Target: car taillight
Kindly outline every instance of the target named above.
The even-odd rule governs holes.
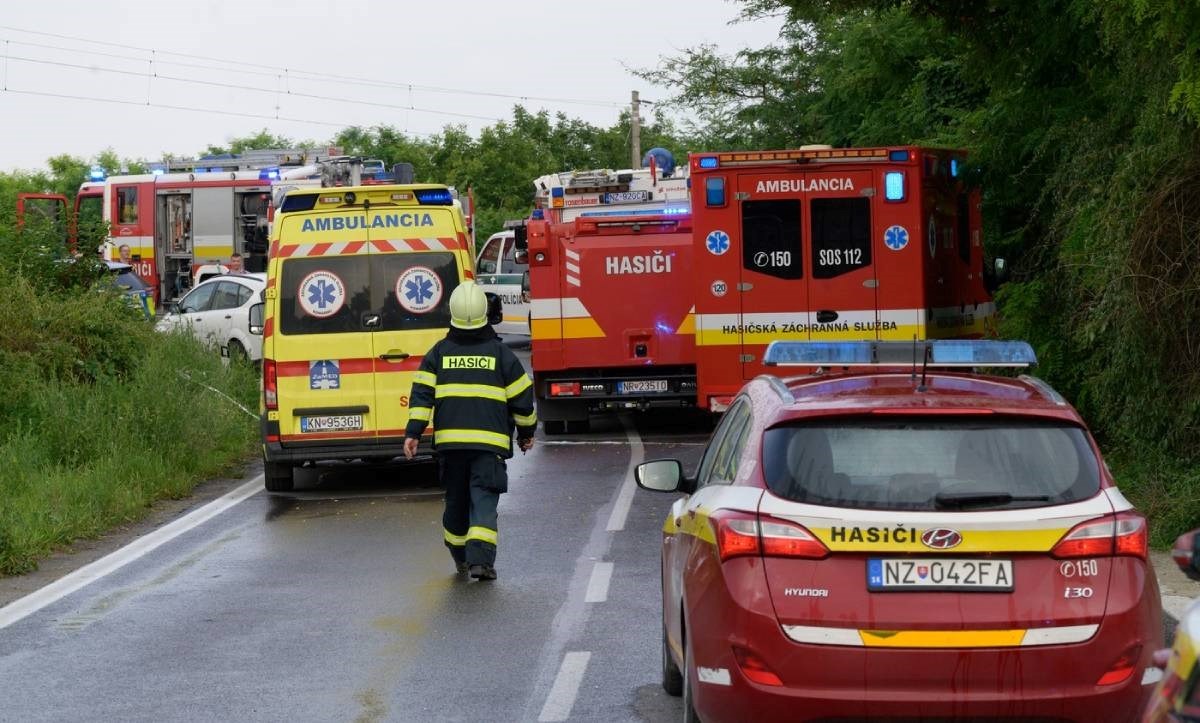
[[[274,360],[263,359],[263,383],[264,401],[265,407],[269,410],[277,410],[278,406],[277,379],[277,365]]]
[[[751,555],[774,557],[820,559],[828,555],[828,550],[822,542],[802,526],[782,520],[766,517],[762,518],[746,513],[723,510],[712,514],[710,519],[713,525],[720,559],[724,561],[733,557]]]
[[[782,686],[782,681],[779,677],[767,664],[763,658],[753,651],[734,645],[732,649],[736,660],[741,671],[746,678],[761,685]]]
[[[1115,515],[1079,524],[1065,535],[1051,551],[1051,555],[1058,558],[1093,557],[1118,555],[1138,557],[1146,561],[1148,553],[1148,536],[1145,518],[1136,513],[1125,512]]]
[[[714,529],[719,557],[723,561],[734,557],[751,555],[756,556],[760,554],[758,523],[756,515],[722,510],[712,513],[709,520]]]
[[[769,518],[764,518],[759,521],[763,556],[820,559],[827,556],[828,548],[815,536],[801,525]]]
[[[581,391],[581,386],[579,382],[563,383],[559,383],[555,382],[550,384],[550,396],[579,396]]]
[[[1141,644],[1134,644],[1125,649],[1119,657],[1114,661],[1110,667],[1097,681],[1096,685],[1100,686],[1117,684],[1127,680],[1133,673],[1137,666],[1141,650]]]

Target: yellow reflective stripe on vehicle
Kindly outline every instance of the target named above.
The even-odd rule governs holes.
[[[444,539],[449,545],[461,547],[466,545],[468,537],[465,535],[456,535],[452,533],[444,528]]]
[[[439,384],[436,388],[435,397],[440,399],[450,397],[483,398],[507,403],[504,390],[497,386],[478,384]]]
[[[413,382],[415,384],[421,384],[432,387],[436,387],[437,382],[436,375],[432,373],[424,371],[418,371],[414,373]]]
[[[488,528],[477,526],[473,526],[469,528],[466,539],[471,540],[476,540],[489,543],[493,545],[497,545],[498,535],[497,531]]]
[[[513,419],[519,426],[534,426],[537,422],[536,411],[528,415],[513,414]]]
[[[482,369],[495,371],[496,365],[496,357],[480,355],[451,355],[442,358],[442,369]]]
[[[409,420],[426,421],[430,421],[432,413],[432,408],[426,407],[411,407],[409,410]]]
[[[482,430],[438,429],[434,433],[434,445],[449,443],[476,444],[486,444],[509,450],[511,438],[502,434]]]
[[[532,382],[527,374],[523,374],[520,378],[507,386],[504,391],[508,399],[513,399],[532,386]]]

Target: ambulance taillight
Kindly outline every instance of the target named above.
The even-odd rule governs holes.
[[[278,410],[277,364],[275,360],[267,359],[263,359],[263,386],[265,407],[269,410]]]

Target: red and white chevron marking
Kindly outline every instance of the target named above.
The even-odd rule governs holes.
[[[567,283],[577,287],[581,286],[580,277],[580,268],[579,264],[581,260],[580,253],[565,248],[564,252],[567,258],[565,265],[566,272],[565,277]]]
[[[353,255],[367,253],[382,253],[424,251],[455,251],[461,249],[462,245],[456,238],[436,238],[388,239],[387,240],[353,241],[280,245],[277,250],[277,256],[283,258]]]

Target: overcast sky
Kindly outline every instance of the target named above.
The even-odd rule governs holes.
[[[0,170],[42,168],[47,158],[62,152],[89,158],[109,147],[120,156],[154,161],[165,152],[191,156],[214,144],[265,129],[291,138],[324,142],[345,125],[390,125],[415,135],[429,135],[449,124],[465,124],[471,132],[511,116],[512,105],[559,112],[603,126],[614,124],[634,89],[651,102],[666,92],[632,76],[626,68],[656,67],[660,58],[703,43],[714,43],[726,54],[771,43],[778,36],[779,20],[734,23],[742,5],[726,0],[611,0],[607,3],[467,0],[457,2],[261,0],[119,0],[115,2],[24,2],[0,24],[3,82],[0,105],[5,130]]]

